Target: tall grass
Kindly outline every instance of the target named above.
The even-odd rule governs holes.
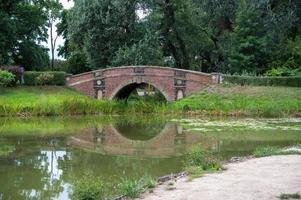
[[[174,103],[166,103],[159,101],[150,100],[146,101],[140,100],[133,101],[117,100],[110,101],[106,100],[96,100],[85,96],[65,87],[25,87],[9,89],[5,89],[0,92],[0,116],[44,116],[67,115],[107,114],[149,114],[153,113],[160,114],[182,114],[184,113],[206,115],[236,115],[271,117],[300,115],[301,111],[301,88],[278,87],[241,87],[237,86],[226,88],[219,86],[212,91],[206,90],[192,95]]]
[[[151,189],[156,187],[157,181],[152,177],[148,175],[145,175],[139,179],[131,178],[132,179],[126,178],[122,178],[121,181],[118,186],[119,190],[119,192],[127,197],[134,198],[138,198],[141,193],[146,191],[147,189]]]
[[[140,180],[134,179],[123,178],[122,180],[118,186],[120,192],[124,195],[131,198],[135,198],[139,196],[139,194],[143,192],[143,188],[140,182]]]

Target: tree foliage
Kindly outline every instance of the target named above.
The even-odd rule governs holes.
[[[1,29],[0,34],[0,64],[18,64],[23,66],[27,69],[39,69],[43,66],[47,66],[48,62],[48,55],[46,49],[41,44],[41,42],[46,42],[47,38],[47,29],[46,24],[47,20],[47,16],[45,12],[45,2],[41,0],[24,1],[20,0],[14,0],[10,1],[0,1],[0,25]]]
[[[59,55],[67,59],[69,73],[78,73],[109,66],[130,65],[159,65],[210,72],[263,74],[272,69],[285,68],[292,71],[301,67],[300,51],[301,23],[301,2],[297,0],[284,1],[280,0],[127,0],[74,0],[74,7],[69,10],[64,10],[57,0],[17,0],[5,1],[1,0],[0,5],[0,64],[21,64],[27,69],[44,70],[49,62],[47,50],[40,44],[48,39],[47,28],[53,29],[56,19],[61,19],[57,25],[57,34],[52,33],[52,56],[55,48],[55,35],[62,35],[65,40],[64,45],[59,46]]]

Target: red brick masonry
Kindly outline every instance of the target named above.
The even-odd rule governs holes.
[[[86,95],[100,99],[102,98],[111,99],[115,98],[119,91],[129,85],[136,83],[146,83],[151,85],[158,89],[165,97],[170,102],[175,101],[183,97],[191,94],[209,85],[218,83],[218,76],[213,74],[207,74],[199,72],[179,69],[166,67],[148,66],[126,66],[124,67],[108,68],[71,76],[67,77],[67,85]]]

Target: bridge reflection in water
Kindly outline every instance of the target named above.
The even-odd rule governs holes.
[[[183,155],[190,146],[197,143],[203,143],[203,146],[212,147],[212,143],[208,139],[204,140],[201,135],[185,132],[181,126],[173,123],[167,123],[160,126],[152,127],[139,125],[139,124],[124,125],[120,124],[110,125],[84,129],[81,134],[69,137],[67,141],[68,144],[73,146],[107,155],[125,155],[134,156],[157,157],[168,157],[178,155]]]

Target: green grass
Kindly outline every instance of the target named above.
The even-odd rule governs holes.
[[[279,197],[279,199],[301,199],[301,195],[298,193],[294,193],[292,194],[281,194]]]
[[[267,117],[274,116],[291,116],[300,113],[301,109],[301,88],[285,87],[267,87],[237,86],[224,87],[222,86],[215,86],[202,91],[175,103],[172,109],[179,110],[189,111],[192,113],[202,113],[209,115],[230,115],[263,116]]]
[[[80,94],[75,91],[65,87],[52,86],[42,87],[21,87],[4,89],[0,87],[0,116],[19,116],[23,117],[32,116],[76,115],[95,114],[138,114],[148,114],[152,113],[161,114],[171,114],[171,115],[187,113],[193,115],[224,116],[260,116],[265,117],[296,116],[300,115],[301,111],[301,88],[285,87],[265,87],[237,86],[225,87],[221,86],[213,86],[174,103],[167,103],[152,101],[120,101],[96,100]]]
[[[300,152],[301,151],[292,149],[293,150],[288,150],[278,147],[274,147],[269,146],[265,147],[261,147],[254,150],[253,155],[256,157],[266,157],[276,155],[291,155],[300,154]],[[298,145],[294,148],[298,148],[299,149]]]
[[[254,156],[257,157],[266,157],[274,155],[278,155],[281,154],[281,149],[277,147],[273,147],[267,146],[269,147],[262,147],[255,149],[255,151],[253,153]]]

